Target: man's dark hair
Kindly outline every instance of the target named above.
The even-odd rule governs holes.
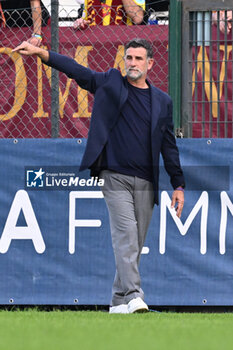
[[[125,52],[126,54],[126,50],[131,47],[134,48],[142,47],[146,49],[147,53],[147,58],[153,58],[153,51],[151,43],[144,39],[136,38],[128,42],[125,46]]]

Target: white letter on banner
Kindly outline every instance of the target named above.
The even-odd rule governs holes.
[[[11,206],[0,241],[0,253],[6,253],[8,250],[12,239],[16,239],[20,240],[27,239],[32,239],[35,249],[37,253],[43,253],[45,250],[45,245],[38,223],[34,212],[32,206],[28,193],[24,190],[18,190],[16,194]],[[27,226],[17,226],[17,222],[21,211],[23,212]]]
[[[202,193],[199,199],[189,215],[184,225],[182,224],[181,220],[177,217],[175,209],[171,209],[171,200],[167,192],[163,191],[161,195],[161,199],[160,222],[160,253],[163,254],[165,253],[166,229],[166,208],[168,208],[170,213],[178,228],[182,236],[186,234],[193,220],[197,214],[202,207],[201,215],[200,236],[200,250],[201,254],[205,254],[207,249],[206,247],[207,243],[206,244],[207,238],[207,228],[208,206],[208,194],[206,191],[202,192]]]
[[[227,216],[227,207],[230,211],[232,216],[233,214],[233,205],[226,192],[224,191],[220,193],[221,203],[221,218],[220,222],[219,241],[219,250],[220,254],[225,254],[226,249],[225,246],[226,236]]]
[[[101,220],[91,220],[86,219],[82,220],[78,219],[75,219],[76,199],[99,198],[103,198],[103,194],[102,191],[71,191],[69,197],[69,252],[70,254],[74,254],[75,250],[75,228],[78,227],[100,227],[102,223],[101,224]]]

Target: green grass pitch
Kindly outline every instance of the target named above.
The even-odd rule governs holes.
[[[218,350],[222,349],[227,350],[233,348],[233,314],[229,313],[189,313],[153,312],[145,314],[110,315],[106,312],[82,311],[39,311],[34,308],[22,311],[0,311],[0,349],[7,350],[32,350],[36,349],[45,350],[106,350],[148,350],[152,349],[165,350]]]

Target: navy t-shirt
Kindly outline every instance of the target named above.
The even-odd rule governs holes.
[[[128,83],[128,98],[121,111],[121,113],[117,122],[110,134],[105,148],[105,152],[102,165],[102,168],[112,170],[123,174],[140,177],[149,181],[152,181],[152,162],[151,139],[151,105],[150,90],[149,88],[145,89],[138,88]]]

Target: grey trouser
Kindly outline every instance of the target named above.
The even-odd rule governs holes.
[[[139,271],[138,267],[141,253],[152,214],[154,202],[154,195],[152,183],[143,179],[137,177],[125,175],[107,170],[101,171],[100,178],[104,179],[103,193],[108,208],[109,214],[113,248],[115,257],[116,267],[116,273],[112,293],[112,306],[123,304],[127,304],[132,298],[140,297],[143,299],[144,295],[141,286]]]

